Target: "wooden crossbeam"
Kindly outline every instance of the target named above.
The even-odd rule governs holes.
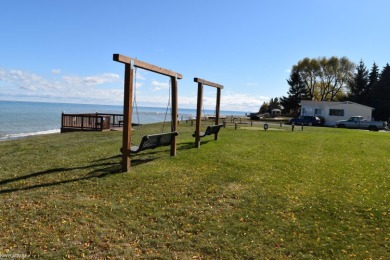
[[[203,79],[197,78],[195,76],[194,81],[195,82],[199,83],[213,87],[220,88],[218,89],[223,89],[224,87],[224,86],[219,84],[208,81]]]
[[[150,71],[160,74],[172,77],[176,77],[178,79],[182,79],[182,75],[179,73],[169,70],[150,64],[133,58],[119,54],[113,54],[113,60],[119,62],[126,64],[131,64],[131,61],[133,61],[134,66],[140,68]]]

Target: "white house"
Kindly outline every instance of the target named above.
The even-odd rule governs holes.
[[[281,111],[283,110],[279,109],[275,109],[277,108],[271,110],[271,115],[276,116],[277,116],[281,115]]]
[[[342,120],[347,119],[352,116],[363,116],[363,118],[369,121],[372,121],[372,112],[374,108],[348,101],[343,102],[325,101],[316,101],[302,100],[300,104],[301,106],[301,115],[312,116],[322,116],[325,120],[325,125],[330,126],[334,126],[338,120]]]

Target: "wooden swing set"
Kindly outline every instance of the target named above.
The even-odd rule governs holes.
[[[223,89],[223,85],[218,84],[198,78],[194,78],[194,82],[198,83],[197,104],[196,127],[193,137],[195,137],[195,147],[198,148],[200,147],[200,142],[201,138],[210,135],[214,135],[214,140],[218,140],[218,133],[223,124],[219,124],[220,110],[221,90]],[[201,132],[201,116],[203,96],[203,86],[205,85],[217,88],[216,104],[215,115],[215,125],[208,126],[204,132]]]
[[[170,156],[176,156],[176,136],[178,135],[177,128],[178,104],[177,100],[178,100],[177,80],[182,79],[182,75],[178,73],[126,56],[119,54],[113,54],[113,60],[125,64],[124,93],[124,105],[123,126],[122,155],[122,172],[129,172],[131,161],[131,155],[147,149],[153,149],[160,146],[170,145]],[[171,128],[171,132],[144,136],[139,146],[131,146],[132,122],[132,116],[133,108],[132,103],[134,91],[134,68],[139,68],[153,72],[170,77],[171,87],[171,101],[172,99],[171,112],[172,119]]]

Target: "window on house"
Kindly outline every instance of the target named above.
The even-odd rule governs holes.
[[[316,108],[315,111],[315,113],[313,114],[317,115],[321,115],[322,113],[322,109],[318,108]]]
[[[306,110],[303,106],[301,114],[304,115],[306,115]]]
[[[330,109],[329,112],[329,116],[344,116],[344,109]]]

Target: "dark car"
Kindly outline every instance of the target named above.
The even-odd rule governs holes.
[[[297,118],[295,118],[290,120],[289,124],[302,125],[302,124],[305,125],[312,126],[321,125],[322,123],[320,118],[315,116],[301,116]]]

